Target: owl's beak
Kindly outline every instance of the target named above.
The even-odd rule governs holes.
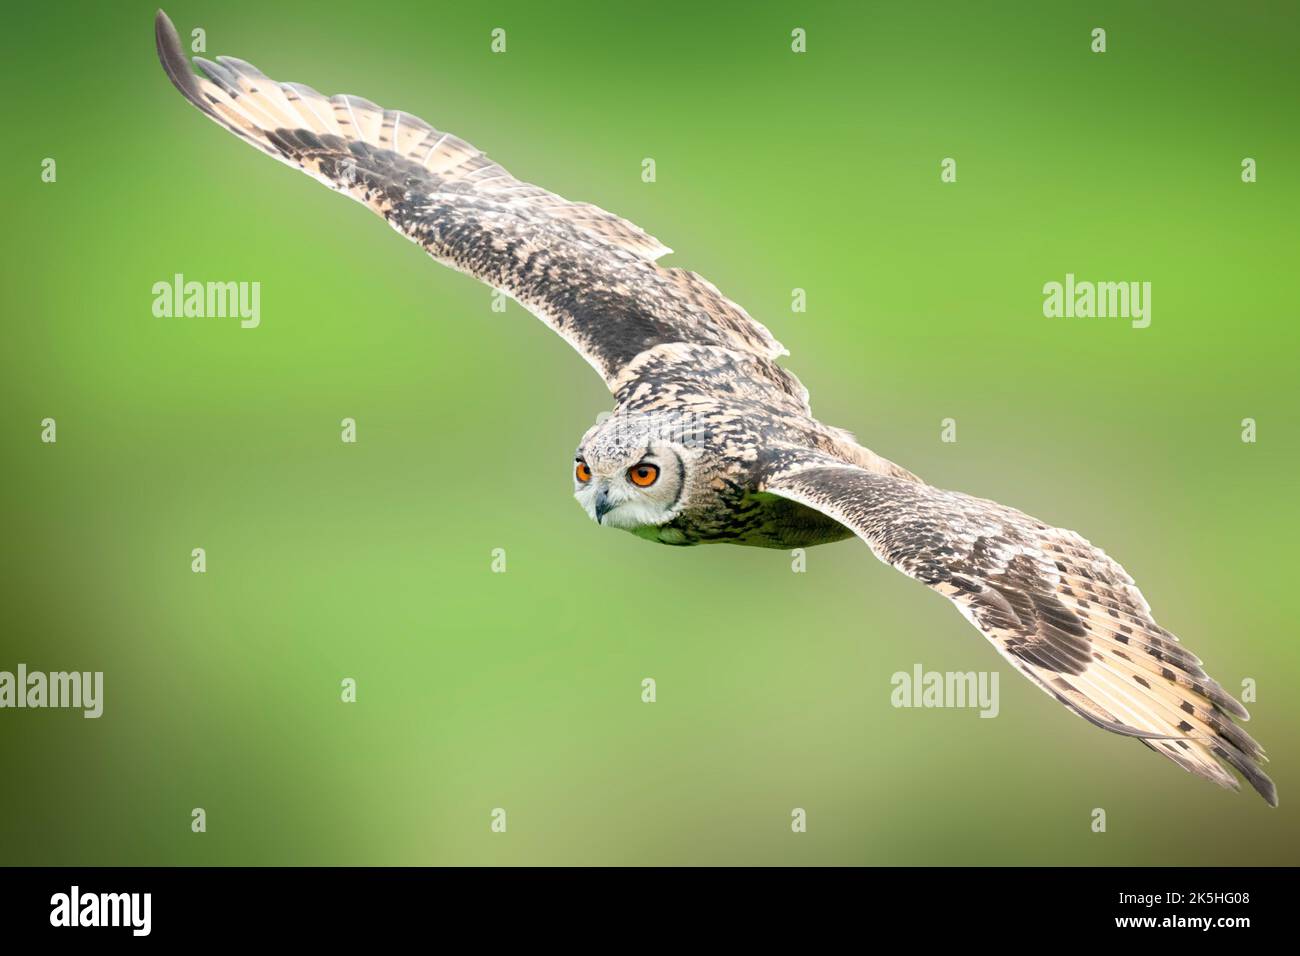
[[[607,496],[607,489],[601,487],[597,492],[594,501],[594,509],[597,522],[601,523],[603,518],[613,507],[609,502]]]

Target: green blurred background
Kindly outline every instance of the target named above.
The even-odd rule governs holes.
[[[204,27],[209,55],[236,54],[275,76],[405,109],[478,145],[519,176],[637,221],[774,330],[823,417],[939,485],[994,498],[1083,533],[1127,565],[1156,611],[1230,690],[1258,681],[1250,729],[1269,750],[1282,808],[1196,780],[1139,745],[1088,726],[1019,678],[944,600],[885,567],[854,541],[810,551],[805,575],[781,552],[720,547],[669,549],[594,526],[570,499],[571,450],[609,397],[584,362],[518,306],[494,314],[486,287],[434,264],[363,209],[236,141],[182,101],[155,62],[150,3],[57,3],[8,13],[0,68],[11,96],[3,164],[3,617],[0,668],[104,670],[106,714],[96,722],[69,711],[0,711],[0,862],[76,864],[530,864],[541,863],[1294,864],[1300,861],[1300,648],[1295,637],[1296,429],[1297,18],[1295,6],[1097,3],[1045,12],[1038,4],[512,4],[183,2],[167,6],[182,35]],[[1001,671],[1001,717],[890,707],[890,675],[920,662],[928,669]],[[1151,281],[1153,324],[1043,318],[1041,287],[1070,271],[1082,279]],[[242,331],[236,319],[155,319],[150,287],[180,271],[189,279],[261,282],[261,328]],[[43,417],[58,419],[58,444],[38,440]],[[339,421],[357,418],[359,443],[340,442]],[[808,810],[808,833],[790,833],[791,808]],[[358,680],[358,703],[339,702],[342,678]],[[790,52],[791,28],[807,29],[808,53]],[[958,182],[940,183],[941,158],[957,159]],[[1108,29],[1108,53],[1089,52],[1095,26]],[[508,53],[488,51],[493,27],[507,30]],[[508,833],[489,831],[493,807],[508,810]],[[1240,441],[1242,418],[1258,419],[1258,443]],[[193,547],[207,549],[208,573],[190,573]],[[208,833],[190,832],[192,807],[206,808]],[[1108,811],[1108,833],[1090,832],[1092,808]],[[808,312],[791,314],[792,288],[807,289]],[[642,678],[658,680],[658,702],[640,702]],[[1259,182],[1240,182],[1245,156],[1258,160]],[[42,158],[57,159],[57,183],[40,182]],[[958,442],[939,442],[945,417],[957,419]],[[492,549],[507,549],[507,573],[491,573]],[[642,158],[656,159],[658,182],[641,182]]]

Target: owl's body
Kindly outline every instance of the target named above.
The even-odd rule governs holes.
[[[681,457],[689,462],[693,484],[682,497],[686,505],[668,521],[625,528],[646,539],[672,545],[719,543],[786,549],[828,543],[852,537],[852,530],[817,510],[762,490],[767,478],[806,459],[811,448],[845,464],[916,481],[910,473],[857,444],[847,432],[824,425],[812,417],[804,387],[794,375],[769,360],[717,346],[675,343],[654,347],[634,357],[615,384],[616,406],[612,414],[584,439],[578,454],[612,462],[612,470],[619,470],[648,442],[639,439],[658,437],[680,448]]]
[[[664,544],[685,545],[716,542],[785,549],[860,537],[881,560],[948,598],[1015,668],[1077,715],[1105,729],[1134,737],[1185,769],[1229,788],[1240,786],[1225,766],[1235,769],[1273,805],[1277,792],[1261,767],[1263,749],[1233,721],[1247,713],[1151,615],[1148,605],[1124,569],[1080,536],[996,503],[933,487],[814,417],[803,384],[774,360],[786,353],[769,331],[703,277],[656,261],[671,250],[637,226],[592,204],[571,201],[517,179],[470,144],[404,112],[388,110],[355,96],[326,97],[307,86],[275,82],[241,59],[195,60],[206,76],[194,76],[171,22],[160,11],[156,28],[158,54],[171,81],[199,111],[258,149],[364,204],[437,260],[505,292],[557,332],[597,371],[615,398],[614,412],[585,434],[574,458],[574,495],[593,520]]]

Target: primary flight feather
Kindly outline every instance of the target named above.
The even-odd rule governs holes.
[[[1233,719],[1249,716],[1172,634],[1157,624],[1133,580],[1119,565],[1079,536],[993,502],[935,488],[812,416],[803,384],[773,360],[787,353],[766,329],[700,275],[655,261],[671,250],[635,225],[591,204],[574,202],[519,180],[468,143],[408,114],[347,95],[324,96],[306,85],[276,82],[238,58],[194,59],[203,76],[193,74],[171,21],[160,11],[155,22],[158,54],[171,81],[204,114],[263,152],[362,202],[436,259],[509,294],[563,337],[590,363],[614,394],[615,412],[585,434],[574,457],[574,494],[593,520],[668,544],[728,543],[775,548],[805,547],[858,535],[881,560],[946,596],[1013,666],[1065,706],[1099,727],[1137,739],[1186,770],[1236,790],[1232,767],[1273,806],[1277,789],[1260,767],[1264,751]]]

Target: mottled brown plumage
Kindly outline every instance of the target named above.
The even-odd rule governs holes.
[[[156,25],[157,50],[171,82],[206,115],[264,152],[361,201],[438,260],[509,294],[560,334],[597,370],[614,395],[615,411],[585,434],[576,451],[575,496],[594,519],[675,546],[719,541],[783,549],[860,536],[883,561],[947,596],[1017,669],[1075,713],[1106,729],[1134,737],[1191,772],[1236,789],[1237,781],[1219,762],[1234,768],[1273,805],[1277,792],[1259,766],[1263,750],[1232,721],[1246,711],[1201,669],[1199,660],[1153,620],[1145,600],[1122,568],[1079,536],[989,501],[938,489],[861,446],[847,432],[817,422],[799,379],[773,361],[785,352],[766,329],[699,275],[655,262],[670,250],[636,226],[588,203],[575,203],[518,180],[466,142],[413,117],[352,96],[327,97],[299,84],[277,83],[240,59],[195,60],[207,77],[192,74],[170,21],[160,12]]]

